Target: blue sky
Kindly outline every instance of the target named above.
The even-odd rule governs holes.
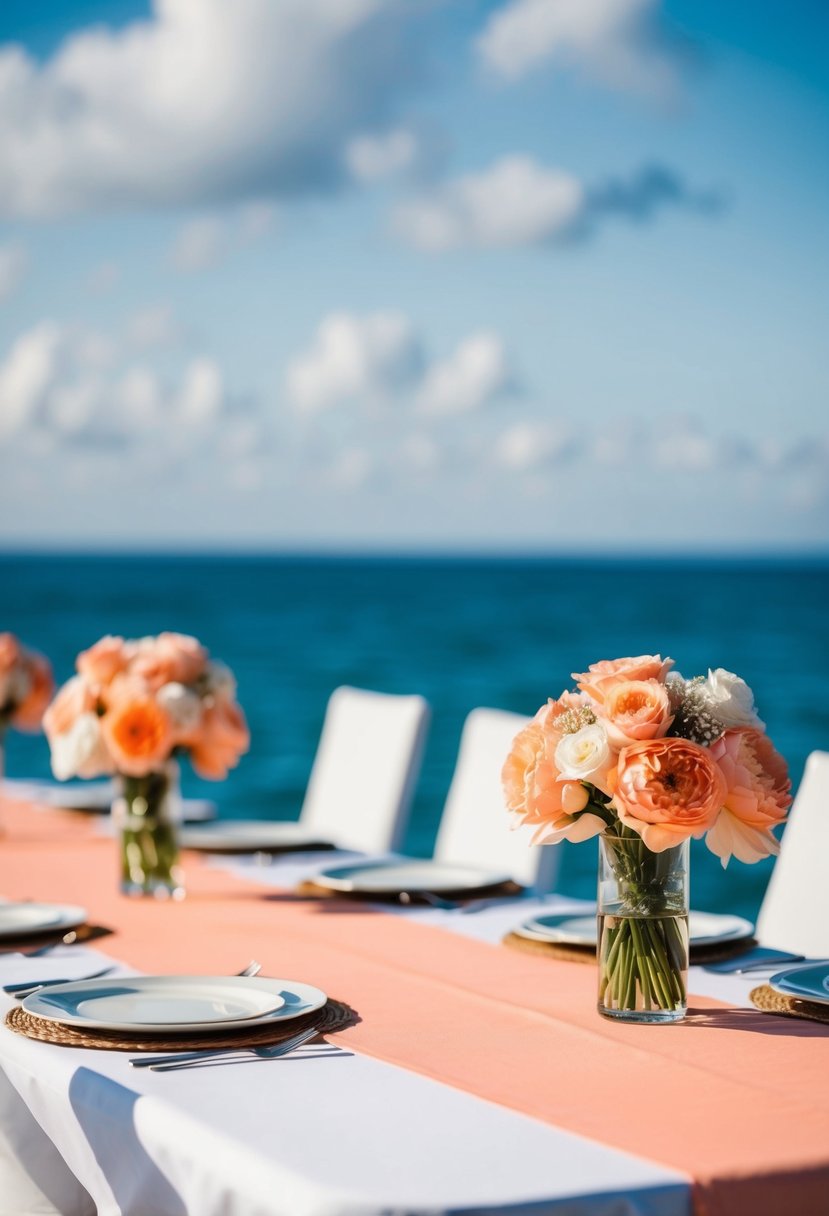
[[[820,54],[829,34],[829,11],[816,1],[714,4],[712,0],[463,0],[169,0],[156,6],[99,0],[32,5],[10,0],[0,14],[0,542],[17,546],[241,545],[246,547],[824,551],[829,534],[829,425],[826,421],[829,158],[829,74]]]

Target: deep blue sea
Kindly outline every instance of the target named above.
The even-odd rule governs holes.
[[[601,658],[662,652],[686,677],[722,665],[749,681],[773,742],[786,757],[796,784],[810,750],[829,747],[829,561],[679,561],[538,559],[224,556],[0,556],[3,613],[0,629],[9,629],[50,657],[60,682],[72,675],[74,656],[107,632],[138,636],[169,629],[193,634],[234,669],[252,733],[252,749],[224,784],[200,783],[183,765],[185,794],[215,798],[224,817],[296,818],[311,765],[328,695],[339,683],[425,696],[432,705],[433,719],[407,843],[410,853],[429,856],[451,774],[463,719],[473,706],[497,706],[529,715],[571,683],[570,674]],[[692,901],[696,907],[755,916],[768,878],[770,862],[748,867],[733,861],[726,872],[703,845],[693,842]],[[43,737],[9,733],[6,773],[19,778],[49,776],[48,749]],[[570,894],[594,897],[597,850],[593,842],[564,848],[562,888]]]

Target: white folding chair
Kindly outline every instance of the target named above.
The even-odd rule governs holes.
[[[421,762],[430,715],[429,704],[419,695],[395,695],[343,686],[331,693],[300,816],[301,825],[342,848],[377,854],[398,850],[402,843]]]
[[[807,955],[829,957],[829,887],[825,867],[829,849],[829,752],[815,751],[810,754],[782,837],[780,854],[774,866],[757,921],[757,936],[763,945]]]
[[[443,811],[434,849],[434,859],[445,863],[469,865],[508,872],[514,880],[541,894],[554,889],[558,871],[559,851],[549,846],[530,845],[531,828],[511,828],[501,782],[501,771],[513,740],[529,719],[521,715],[499,709],[477,708],[469,713],[464,724],[454,773]]]

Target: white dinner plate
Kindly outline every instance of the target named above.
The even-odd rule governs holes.
[[[578,917],[549,914],[529,919],[512,931],[518,935],[533,940],[596,948],[597,940],[596,914]],[[737,916],[691,911],[689,915],[689,937],[691,946],[701,946],[740,940],[751,936],[753,929],[751,922]]]
[[[63,905],[30,901],[22,902],[11,901],[6,903],[0,903],[0,939],[12,938],[71,929],[85,923],[88,914],[85,908],[74,905]]]
[[[264,977],[138,976],[69,982],[36,991],[22,1002],[27,1011],[39,1017],[64,1024],[99,1029],[131,1030],[149,1034],[234,1028],[290,1019],[322,1007],[327,998],[321,990],[292,980]]]
[[[390,895],[402,892],[459,892],[497,885],[510,881],[510,876],[504,873],[425,860],[403,860],[399,862],[357,863],[332,867],[314,876],[314,884],[333,890],[357,893]]]
[[[218,822],[212,825],[182,828],[179,833],[179,841],[182,847],[202,851],[232,852],[281,851],[295,851],[304,849],[331,848],[331,842],[326,841],[297,822],[273,821],[238,820]]]
[[[823,1004],[829,1004],[829,963],[824,962],[816,964],[786,968],[772,976],[768,982],[773,989],[784,995]]]

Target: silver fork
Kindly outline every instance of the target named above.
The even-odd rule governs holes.
[[[287,1040],[275,1045],[258,1047],[239,1047],[201,1050],[182,1053],[134,1057],[128,1061],[133,1067],[140,1068],[145,1067],[153,1071],[169,1071],[199,1063],[241,1054],[250,1054],[268,1059],[276,1058],[286,1054],[314,1038],[319,1032],[318,1027],[309,1027]]]
[[[114,964],[95,972],[72,979],[65,977],[48,979],[37,982],[27,982],[5,985],[3,991],[9,995],[13,995],[15,1000],[21,1000],[43,989],[63,984],[95,979],[109,974],[116,969]]]

